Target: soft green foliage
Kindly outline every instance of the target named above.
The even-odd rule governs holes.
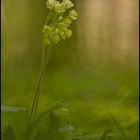
[[[69,139],[73,140],[75,139],[80,140],[83,135],[82,131],[78,129],[75,128],[71,123],[71,116],[68,109],[65,106],[67,102],[68,101],[64,100],[56,104],[43,113],[34,121],[31,120],[30,116],[26,117],[31,121],[25,121],[25,117],[23,114],[23,118],[16,118],[16,116],[20,113],[12,110],[13,114],[14,112],[16,113],[14,117],[11,118],[12,122],[11,120],[12,123],[9,122],[9,118],[7,118],[11,115],[5,115],[5,122],[7,126],[5,127],[6,129],[2,131],[2,139],[5,140],[53,140],[59,139],[64,140],[69,140]],[[22,126],[24,126],[23,124],[21,125],[18,124],[19,128],[15,125],[17,124],[13,124],[15,117],[17,121],[16,123],[19,121],[23,123],[25,123],[25,127]],[[14,108],[12,107],[8,107],[10,108],[8,109]],[[16,108],[19,109],[19,107],[13,107]],[[6,112],[9,112],[9,110],[7,111],[3,110]]]
[[[60,3],[59,1],[55,0],[48,0],[47,3],[47,7],[49,10],[49,12],[46,20],[46,24],[45,24],[43,29],[44,39],[44,45],[51,45],[56,44],[62,39],[60,38],[65,39],[71,37],[72,33],[72,32],[69,28],[72,21],[77,19],[77,12],[74,10],[69,10],[69,13],[67,14],[65,14],[67,10],[74,6],[72,2],[69,0],[64,0]]]
[[[41,98],[40,107],[44,110],[39,113],[39,115],[35,121],[29,121],[31,116],[25,117],[26,112],[21,109],[17,108],[15,113],[11,111],[13,111],[13,106],[6,110],[11,112],[2,112],[2,133],[4,138],[1,140],[11,140],[4,137],[6,133],[6,128],[10,125],[14,131],[15,135],[21,135],[21,139],[17,140],[22,140],[24,135],[24,140],[28,140],[27,138],[31,138],[29,140],[67,140],[134,140],[138,140],[138,117],[136,106],[137,108],[137,91],[137,87],[135,83],[134,83],[136,75],[135,70],[130,66],[125,64],[121,65],[115,67],[113,64],[104,66],[99,68],[96,63],[96,68],[91,67],[87,69],[84,67],[81,72],[80,69],[73,69],[57,70],[57,72],[49,73],[48,81],[48,85],[49,89],[43,89]],[[28,96],[24,95],[20,96],[16,95],[12,92],[13,96],[9,98],[9,101],[15,98],[14,103],[21,104],[25,106],[27,104]],[[69,104],[65,101],[63,101],[56,103],[59,99],[60,100],[66,98],[70,100]],[[31,76],[28,77],[29,80],[34,81],[34,75],[30,72]],[[16,77],[16,84],[18,84],[18,77]],[[113,71],[107,70],[112,67]],[[120,79],[123,77],[122,82]],[[26,90],[27,94],[29,92]],[[32,80],[30,79],[32,76]],[[46,96],[46,92],[48,93]],[[15,130],[15,126],[17,127]],[[26,79],[25,77],[22,78]]]

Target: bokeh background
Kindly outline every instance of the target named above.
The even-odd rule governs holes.
[[[76,9],[78,13],[78,20],[72,25],[73,35],[70,39],[68,39],[54,47],[49,63],[48,68],[41,90],[38,114],[44,111],[58,101],[65,99],[69,100],[68,108],[69,108],[73,115],[72,119],[75,124],[86,132],[93,133],[100,133],[111,126],[110,113],[114,116],[117,121],[117,123],[124,131],[130,140],[138,139],[138,54],[138,19],[138,0],[73,0]],[[42,28],[47,14],[45,4],[45,0],[1,0],[2,24],[2,59],[1,63],[2,69],[2,89],[1,100],[2,104],[18,106],[30,108],[32,102],[41,64],[42,42]]]

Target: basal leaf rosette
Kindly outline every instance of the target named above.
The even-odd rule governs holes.
[[[73,21],[77,19],[77,12],[73,9],[71,8],[75,5],[69,0],[62,0],[62,2],[60,2],[56,0],[48,0],[46,3],[47,7],[49,11],[46,21],[46,23],[43,28],[44,43],[45,47],[47,45],[52,45],[56,44],[63,39],[70,38],[72,34],[72,31],[70,29],[70,25],[71,25]]]

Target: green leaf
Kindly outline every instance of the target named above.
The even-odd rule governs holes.
[[[15,133],[13,129],[10,125],[8,125],[5,132],[2,133],[2,140],[17,140],[16,137]]]
[[[24,108],[12,106],[9,106],[1,105],[1,111],[4,112],[15,112],[26,111],[26,109]]]
[[[27,127],[29,125],[30,125],[31,120],[30,116],[28,112],[29,111],[24,108],[17,107],[13,106],[1,106],[2,113],[1,114],[1,119],[3,126],[3,128],[7,130],[8,131],[10,131],[11,128],[7,126],[12,126],[13,131],[16,133],[17,138],[21,137],[21,136],[23,132]],[[9,140],[11,140],[10,138]]]
[[[101,137],[100,140],[106,140],[109,135],[112,134],[112,129],[109,129],[105,131]]]
[[[58,137],[63,140],[63,137],[65,137],[65,135],[59,132],[59,130],[64,124],[67,119],[67,111],[64,107],[64,106],[67,102],[67,100],[64,100],[60,102],[55,104],[55,105],[51,107],[46,111],[39,116],[35,121],[32,121],[32,123],[27,129],[24,134],[25,138],[23,139],[28,140],[40,140],[38,139],[44,140],[47,134],[47,136],[48,140],[54,139]]]

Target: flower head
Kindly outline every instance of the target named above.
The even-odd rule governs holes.
[[[47,3],[47,8],[50,10],[49,13],[50,18],[46,19],[48,20],[50,20],[46,22],[50,24],[48,24],[44,25],[43,30],[44,40],[44,44],[47,45],[59,43],[58,42],[62,39],[60,38],[65,39],[71,37],[72,33],[72,32],[69,28],[72,21],[77,19],[77,12],[74,10],[70,10],[69,14],[64,13],[67,12],[65,11],[73,7],[75,5],[69,0],[64,0],[61,2],[60,2],[56,0],[48,0]]]

